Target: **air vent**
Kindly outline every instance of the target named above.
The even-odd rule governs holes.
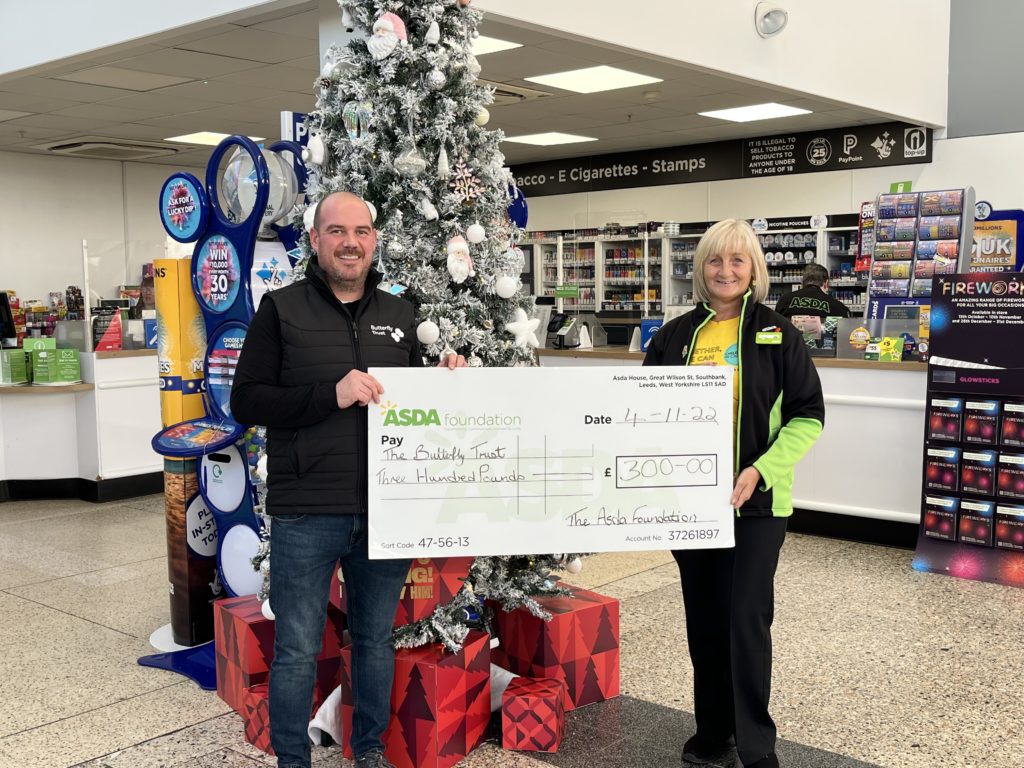
[[[163,143],[116,139],[91,136],[85,136],[39,145],[35,148],[61,155],[93,159],[124,161],[140,160],[171,155],[177,153],[181,148]]]
[[[494,100],[494,106],[505,106],[550,96],[550,93],[525,87],[480,79],[479,83],[486,86],[491,86],[495,89]]]

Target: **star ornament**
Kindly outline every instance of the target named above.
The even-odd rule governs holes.
[[[529,318],[525,311],[521,307],[517,307],[514,314],[514,321],[505,324],[504,328],[515,337],[515,342],[516,346],[523,347],[531,346],[535,348],[539,346],[539,341],[537,337],[536,332],[540,322],[539,318]]]

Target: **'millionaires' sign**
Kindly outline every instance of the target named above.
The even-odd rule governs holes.
[[[526,197],[730,179],[767,177],[803,173],[901,165],[932,162],[932,129],[901,123],[875,125],[727,141],[526,164],[512,168],[517,184]]]

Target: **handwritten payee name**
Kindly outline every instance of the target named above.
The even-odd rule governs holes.
[[[673,509],[668,510],[641,505],[630,510],[614,509],[603,506],[594,511],[585,506],[567,514],[564,519],[568,527],[573,527],[646,525],[673,523],[697,523],[697,514],[689,514]]]

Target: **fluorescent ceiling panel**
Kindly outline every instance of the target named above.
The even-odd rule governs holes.
[[[580,93],[592,93],[663,82],[660,78],[652,77],[605,65],[533,77],[524,78],[525,80],[547,86]]]
[[[557,132],[544,133],[525,135],[513,137],[506,136],[504,141],[510,142],[527,144],[539,146],[547,146],[585,142],[596,141],[596,138]]]
[[[486,54],[519,48],[522,44],[481,35],[474,40],[472,48],[472,52],[474,56],[481,56]]]
[[[736,122],[746,122],[810,114],[812,111],[787,106],[776,103],[767,103],[755,105],[697,113],[703,116]]]
[[[218,145],[223,139],[227,138],[230,134],[219,133],[207,131],[200,132],[167,138],[164,140],[177,142],[213,146]],[[264,141],[264,137],[258,137],[252,136],[248,137],[255,142]]]

